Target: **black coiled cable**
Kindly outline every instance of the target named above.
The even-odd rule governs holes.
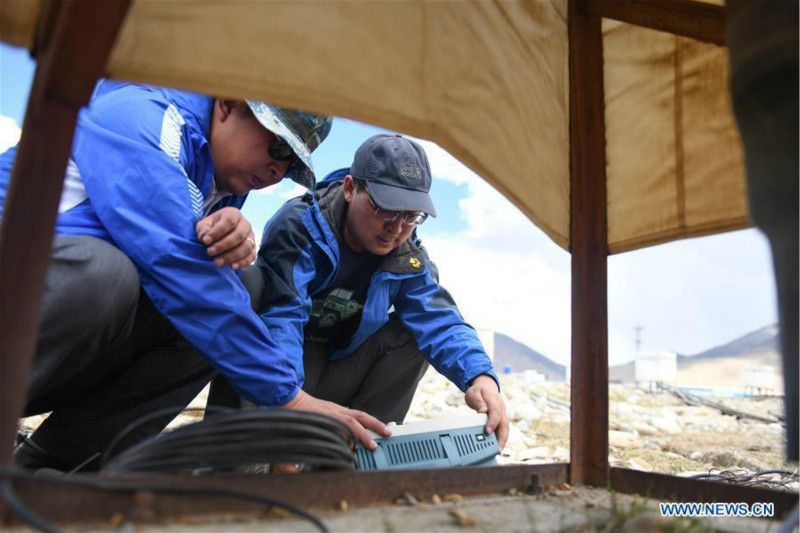
[[[298,463],[317,468],[341,470],[354,468],[356,463],[354,435],[348,427],[334,419],[320,414],[280,409],[230,410],[216,409],[202,421],[183,426],[136,444],[114,456],[114,452],[125,439],[143,425],[168,414],[177,412],[177,408],[165,408],[141,417],[122,430],[112,441],[101,457],[101,474],[138,473],[172,473],[230,471],[253,465]],[[195,494],[242,499],[284,509],[313,523],[320,531],[327,532],[326,526],[315,516],[299,508],[273,498],[245,492],[211,487],[163,486],[122,479],[118,482],[107,478],[66,478],[51,479],[56,482],[113,491],[147,490],[154,493]],[[16,495],[11,484],[11,479],[31,477],[30,473],[2,467],[0,471],[0,499],[22,520],[38,530],[50,533],[59,530],[31,511]],[[197,408],[184,411],[203,411]]]
[[[102,458],[102,472],[108,474],[127,472],[176,473],[180,472],[217,470],[230,471],[253,465],[285,463],[302,463],[314,468],[338,470],[353,469],[355,464],[355,439],[349,428],[336,420],[320,414],[280,409],[255,409],[219,412],[208,416],[202,421],[186,425],[136,444],[110,459],[118,443],[138,427],[161,415],[156,412],[141,418],[123,430],[111,443]]]

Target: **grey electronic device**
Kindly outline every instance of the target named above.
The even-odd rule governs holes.
[[[495,457],[500,451],[494,432],[488,436],[484,431],[488,419],[484,413],[437,420],[414,421],[401,425],[391,426],[392,436],[382,437],[372,433],[378,446],[375,450],[369,450],[359,443],[357,451],[358,470],[372,470],[470,466],[491,466],[497,464]]]

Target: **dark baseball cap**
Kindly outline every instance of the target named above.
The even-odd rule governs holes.
[[[400,135],[394,134],[378,134],[366,140],[357,150],[349,173],[355,178],[366,182],[369,194],[378,207],[392,211],[422,212],[435,217],[436,212],[429,195],[431,180],[430,166],[424,150],[420,145]]]

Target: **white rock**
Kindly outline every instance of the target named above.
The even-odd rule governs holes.
[[[515,414],[516,420],[524,420],[529,424],[533,421],[540,419],[542,415],[541,411],[535,407],[532,403],[525,404],[516,406],[515,410]]]
[[[658,434],[658,430],[651,425],[644,422],[637,422],[635,421],[630,424],[641,436],[650,436]]]
[[[538,409],[543,412],[547,410],[548,408],[547,396],[540,396],[535,399],[534,405],[538,408],[536,409]]]
[[[678,416],[677,412],[672,408],[667,407],[663,407],[658,409],[657,416],[658,418],[663,419],[677,420]]]
[[[610,430],[608,433],[609,435],[609,446],[625,449],[631,449],[639,447],[640,444],[639,439],[635,434],[626,432]]]
[[[676,418],[671,418],[651,417],[648,423],[661,432],[669,434],[679,434],[684,430]]]
[[[464,400],[462,395],[458,394],[449,394],[445,400],[445,403],[450,406],[455,407],[462,405]]]
[[[738,466],[746,469],[752,471],[762,471],[769,470],[770,466],[766,463],[760,460],[753,457],[746,456],[742,456],[738,462]]]
[[[552,460],[556,462],[568,462],[570,458],[569,450],[565,448],[556,448],[553,452],[551,456]]]
[[[530,430],[530,426],[527,420],[521,420],[517,422],[515,422],[516,427],[523,433],[528,433]]]
[[[509,433],[508,440],[506,444],[506,449],[511,450],[517,453],[521,452],[527,448],[524,442],[525,435],[512,423],[509,428]]]
[[[612,456],[608,456],[609,466],[614,467],[623,467],[621,468],[627,467],[627,465],[626,461],[624,461],[618,458]]]
[[[646,461],[640,458],[633,458],[628,461],[628,465],[631,469],[644,471],[651,472],[653,469],[651,465]]]
[[[717,451],[710,451],[705,453],[702,457],[705,462],[710,462],[714,467],[721,468],[726,468],[738,466],[740,458],[736,451],[721,450]]]
[[[611,413],[616,414],[620,416],[629,416],[634,414],[635,409],[631,404],[625,403],[616,402],[611,404]]]
[[[521,452],[517,455],[517,459],[521,461],[526,461],[534,459],[547,459],[551,457],[551,451],[549,447],[534,447],[528,449]]]
[[[668,451],[664,451],[666,452],[663,452],[664,457],[666,457],[674,459],[682,460],[686,459],[686,457],[680,454],[674,452]]]

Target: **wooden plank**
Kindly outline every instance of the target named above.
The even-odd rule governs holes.
[[[607,272],[606,173],[603,60],[601,21],[599,17],[586,15],[582,0],[569,0],[569,79],[571,200],[570,205],[570,238],[572,258],[572,307],[571,452],[571,482],[606,487],[608,479],[608,421]]]
[[[64,172],[70,151],[77,112],[88,100],[95,82],[103,73],[111,49],[128,7],[129,0],[109,0],[101,2],[83,2],[79,0],[64,0],[57,10],[50,11],[55,18],[53,35],[46,40],[40,55],[22,130],[22,134],[8,190],[0,233],[0,321],[3,325],[3,341],[0,345],[0,441],[0,464],[11,463],[11,450],[8,444],[13,442],[18,418],[24,407],[27,379],[36,343],[41,301]]]
[[[727,43],[726,34],[725,7],[691,0],[587,0],[586,13],[591,16],[607,18],[690,38],[723,46]]]

